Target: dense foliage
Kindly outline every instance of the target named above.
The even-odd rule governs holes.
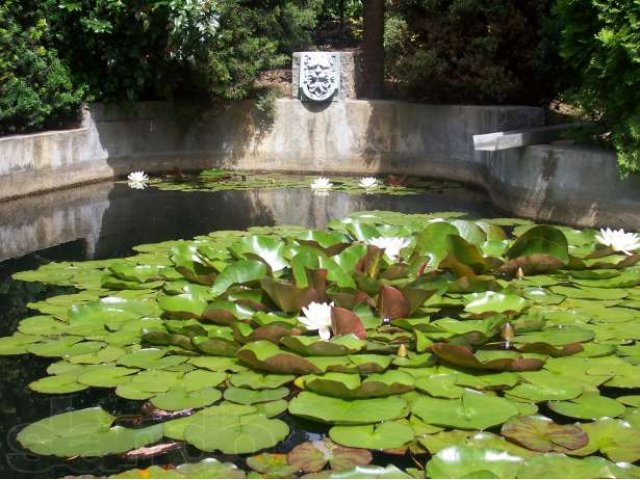
[[[622,168],[627,173],[640,171],[640,3],[634,0],[559,0],[557,4],[559,19],[563,27],[561,49],[562,56],[576,70],[577,86],[572,93],[571,99],[609,130]]]
[[[82,100],[107,100],[111,101],[172,98],[178,95],[204,95],[227,99],[240,99],[251,94],[259,70],[285,65],[291,51],[309,48],[322,0],[137,0],[133,1],[103,0],[88,2],[73,0],[11,0],[0,5],[0,126],[0,134],[54,127],[76,112]]]
[[[18,133],[62,125],[77,116],[79,106],[83,97],[83,89],[74,86],[69,69],[59,59],[56,50],[47,46],[50,32],[43,10],[27,3],[14,0],[6,0],[0,4],[0,134],[11,133]]]
[[[70,1],[65,2],[56,24],[61,50],[67,54],[66,59],[79,79],[88,85],[95,98],[115,99],[168,98],[177,92],[206,93],[228,98],[241,98],[247,95],[259,70],[284,64],[287,58],[281,54],[309,45],[311,41],[309,32],[315,25],[316,0],[273,0],[265,2],[230,0],[142,0],[131,2],[108,0],[90,3]]]
[[[558,65],[554,60],[553,31],[544,23],[553,1],[547,0],[528,0],[516,2],[508,0],[471,0],[462,2],[455,0],[405,0],[391,2],[386,32],[387,73],[413,98],[435,102],[512,103],[536,104],[544,102],[554,95],[557,78],[550,69]]]

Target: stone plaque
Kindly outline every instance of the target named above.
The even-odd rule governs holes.
[[[324,102],[332,100],[338,94],[340,86],[340,68],[341,64],[339,54],[332,52],[302,52],[300,60],[300,78],[299,82],[300,94],[300,99],[317,102]]]

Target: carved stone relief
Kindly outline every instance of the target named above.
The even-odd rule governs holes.
[[[301,99],[319,102],[329,101],[338,93],[340,81],[340,58],[337,53],[323,52],[303,52],[301,55],[300,78]]]

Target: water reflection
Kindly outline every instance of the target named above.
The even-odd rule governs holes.
[[[414,213],[454,210],[468,211],[472,216],[489,216],[496,213],[484,193],[466,188],[448,188],[430,191],[420,195],[395,196],[378,194],[349,195],[342,192],[330,192],[325,196],[315,196],[310,189],[296,189],[201,192],[160,191],[156,189],[133,190],[122,184],[106,182],[12,201],[0,203],[0,261],[21,256],[79,239],[84,242],[85,256],[89,258],[102,258],[125,255],[136,244],[191,237],[217,230],[281,224],[295,224],[321,229],[329,220],[341,218],[354,211],[378,209]]]

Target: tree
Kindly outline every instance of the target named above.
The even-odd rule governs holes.
[[[381,98],[384,93],[384,32],[385,10],[385,0],[363,0],[363,16],[364,28],[362,44],[364,67],[363,95],[368,98]]]

